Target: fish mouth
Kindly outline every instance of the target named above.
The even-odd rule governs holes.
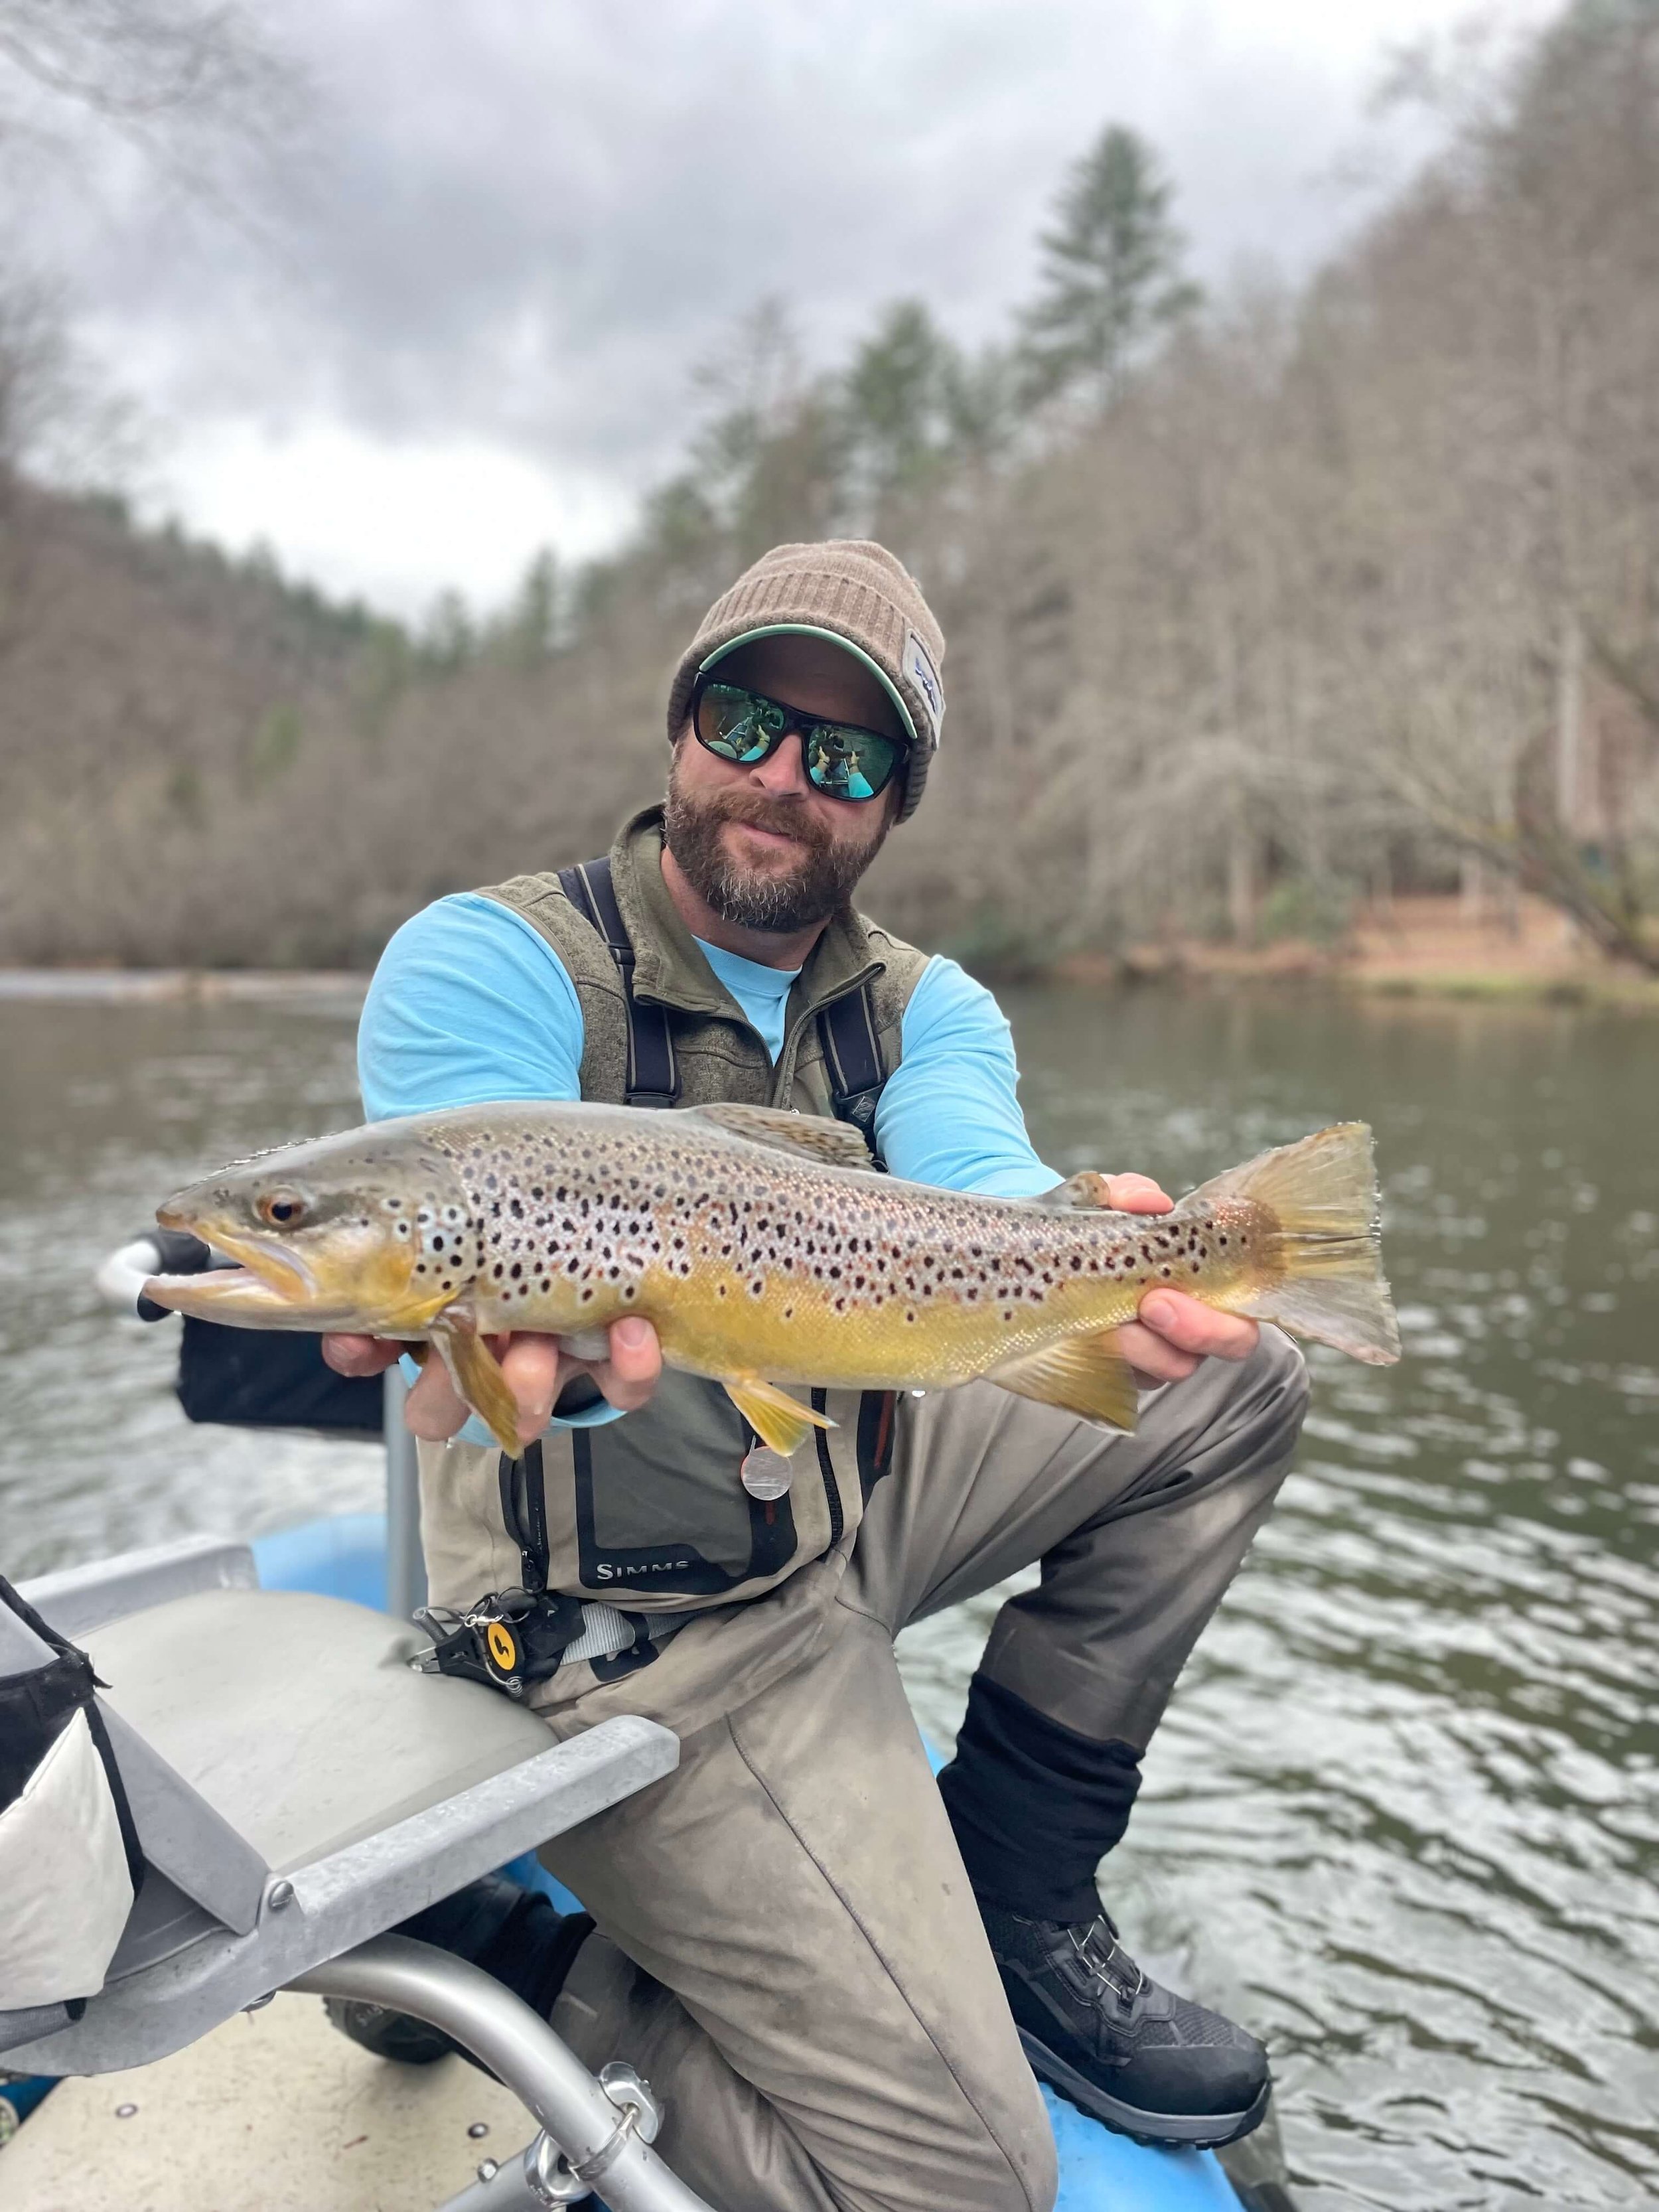
[[[310,1267],[289,1248],[217,1219],[207,1220],[165,1206],[156,1212],[160,1226],[194,1235],[235,1264],[190,1274],[157,1276],[146,1282],[144,1295],[157,1304],[208,1320],[317,1319],[325,1298]]]
[[[157,1305],[202,1320],[228,1325],[316,1333],[342,1330],[418,1338],[455,1298],[455,1289],[416,1290],[411,1278],[415,1255],[406,1245],[394,1253],[356,1248],[349,1238],[331,1247],[325,1243],[302,1257],[287,1243],[217,1216],[203,1214],[176,1205],[158,1208],[156,1218],[162,1227],[187,1231],[235,1264],[197,1273],[152,1277],[143,1293]]]

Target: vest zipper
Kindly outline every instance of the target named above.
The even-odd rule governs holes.
[[[822,1428],[816,1428],[814,1433],[817,1461],[828,1508],[830,1532],[828,1549],[833,1549],[839,1542],[844,1529],[844,1516],[827,1431]],[[814,1388],[810,1394],[812,1410],[821,1414],[826,1413],[828,1391],[821,1388]]]
[[[782,1048],[774,1068],[768,1103],[775,1107],[787,1107],[793,1085],[799,1042],[811,1024],[814,1023],[828,1006],[862,987],[880,971],[880,963],[872,962],[844,987],[809,1006],[799,1013],[787,1031]]]

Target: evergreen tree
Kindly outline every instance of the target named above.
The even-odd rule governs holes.
[[[556,650],[559,641],[561,588],[556,556],[545,547],[532,558],[493,642],[500,644],[510,659],[525,667],[538,667]]]
[[[941,459],[949,436],[951,402],[957,368],[956,350],[920,300],[895,302],[884,313],[874,333],[860,346],[842,383],[842,401],[850,444],[870,501],[877,509],[893,495],[918,487]]]
[[[1148,337],[1198,304],[1200,292],[1179,275],[1185,240],[1169,216],[1173,191],[1152,149],[1133,130],[1112,125],[1076,167],[1057,204],[1058,225],[1041,240],[1045,252],[1044,292],[1025,317],[1025,357],[1034,397],[1047,397],[1067,390],[1085,390],[1103,406],[1115,397],[1133,353]]]

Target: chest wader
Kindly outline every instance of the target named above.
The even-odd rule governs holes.
[[[696,1612],[761,1595],[848,1540],[892,1455],[894,1394],[815,1389],[800,1394],[837,1424],[801,1449],[789,1490],[774,1499],[750,1496],[738,1470],[758,1439],[719,1384],[666,1369],[649,1404],[618,1422],[551,1431],[514,1461],[491,1447],[422,1445],[422,1512],[441,1668],[490,1681],[516,1696],[580,1659],[605,1682],[649,1665],[664,1643]],[[927,957],[850,918],[830,925],[829,963],[807,965],[791,995],[784,1049],[776,1065],[696,950],[661,886],[656,811],[629,823],[610,856],[489,891],[550,942],[575,984],[585,1019],[582,1097],[653,1110],[726,1099],[829,1114],[858,1127],[872,1150],[876,1103],[898,1059],[902,1010]]]

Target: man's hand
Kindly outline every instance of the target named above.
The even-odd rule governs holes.
[[[1137,1320],[1115,1331],[1116,1347],[1144,1382],[1176,1382],[1191,1375],[1205,1356],[1242,1361],[1256,1348],[1259,1325],[1248,1318],[1221,1313],[1185,1293],[1159,1287],[1143,1295]],[[1152,1180],[1138,1174],[1107,1177],[1109,1202],[1115,1208],[1136,1213],[1158,1214],[1170,1211],[1175,1202]]]
[[[653,1327],[641,1316],[628,1316],[611,1324],[609,1357],[598,1360],[577,1359],[562,1350],[556,1337],[525,1332],[488,1339],[518,1403],[520,1439],[527,1443],[544,1432],[555,1403],[574,1378],[590,1376],[611,1405],[623,1412],[634,1411],[649,1399],[661,1374],[661,1353]],[[408,1429],[422,1440],[441,1441],[457,1434],[471,1411],[456,1391],[441,1358],[429,1355],[409,1395],[404,1415]],[[323,1357],[331,1368],[346,1376],[373,1376],[389,1367],[406,1346],[398,1342],[357,1334],[331,1334],[322,1339]]]

